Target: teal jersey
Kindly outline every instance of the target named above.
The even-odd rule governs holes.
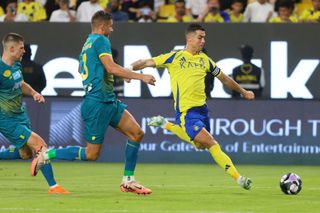
[[[79,58],[80,64],[80,72],[85,92],[85,98],[93,99],[94,100],[104,102],[111,102],[116,99],[114,91],[113,83],[114,83],[113,75],[106,72],[105,68],[99,58],[105,55],[108,55],[112,57],[111,49],[111,45],[109,40],[106,36],[97,34],[90,34],[87,39],[83,47]]]
[[[22,72],[22,67],[20,62],[16,62],[13,66],[10,66],[6,64],[0,59],[0,111],[8,115],[13,115],[19,113],[21,113],[25,110],[22,106],[22,83],[23,79]]]

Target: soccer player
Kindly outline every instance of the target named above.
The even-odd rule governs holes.
[[[15,146],[8,149],[4,149],[0,151],[0,159],[30,159],[35,151],[42,149],[40,147],[47,147],[47,146],[43,139],[37,134],[31,130],[30,122],[27,114],[22,104],[22,94],[32,96],[35,102],[44,103],[45,101],[44,97],[33,89],[31,86],[23,81],[21,61],[24,51],[24,40],[21,35],[14,33],[9,33],[2,39],[3,50],[3,54],[0,60],[0,132]],[[56,183],[50,162],[49,162],[40,168],[50,187],[48,193],[53,194],[68,194],[69,192]],[[32,172],[31,175],[35,175]]]
[[[33,169],[37,171],[45,160],[56,158],[56,159],[73,160],[77,159],[94,161],[98,159],[104,139],[104,135],[109,125],[116,129],[128,137],[125,153],[125,163],[124,174],[120,189],[123,192],[130,192],[138,194],[150,194],[151,190],[143,186],[135,181],[134,174],[140,143],[144,135],[143,131],[132,115],[127,111],[125,104],[116,99],[113,89],[113,75],[128,79],[137,79],[149,84],[154,85],[155,79],[152,75],[148,75],[136,73],[117,65],[113,60],[111,50],[111,45],[108,37],[113,30],[113,23],[111,15],[103,11],[98,11],[93,15],[91,23],[92,32],[88,37],[82,49],[80,56],[80,72],[86,94],[81,107],[81,113],[84,123],[84,137],[87,142],[87,147],[70,147],[56,150],[42,151],[39,155],[38,160]]]
[[[205,30],[200,24],[190,24],[186,31],[186,48],[183,50],[160,55],[151,59],[139,60],[131,64],[133,70],[139,70],[148,67],[167,67],[170,75],[172,92],[175,103],[174,105],[176,113],[176,124],[168,122],[161,116],[152,117],[149,122],[149,125],[164,128],[172,132],[185,141],[189,142],[198,148],[207,148],[215,161],[221,167],[241,186],[245,189],[250,189],[252,182],[250,179],[240,175],[230,159],[221,149],[218,143],[210,133],[210,129],[207,105],[206,106],[205,83],[205,77],[208,72],[217,77],[220,81],[231,89],[240,93],[244,98],[249,100],[254,99],[254,93],[241,88],[235,81],[223,73],[209,57],[202,52],[205,42]]]

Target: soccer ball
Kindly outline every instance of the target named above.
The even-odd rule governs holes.
[[[301,179],[297,174],[293,173],[290,173],[283,175],[280,181],[280,187],[283,193],[290,195],[295,195],[299,193],[301,191],[302,187],[302,183]]]

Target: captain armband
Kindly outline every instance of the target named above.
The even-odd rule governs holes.
[[[220,74],[221,70],[219,67],[215,66],[213,69],[212,71],[211,69],[211,74],[215,76],[218,76]]]

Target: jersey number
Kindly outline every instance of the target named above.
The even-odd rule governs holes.
[[[82,73],[81,72],[81,76],[83,81],[87,79],[88,77],[88,73],[89,75],[88,70],[88,68],[86,64],[87,59],[87,55],[85,54],[83,54],[82,58],[84,71],[86,72]]]

